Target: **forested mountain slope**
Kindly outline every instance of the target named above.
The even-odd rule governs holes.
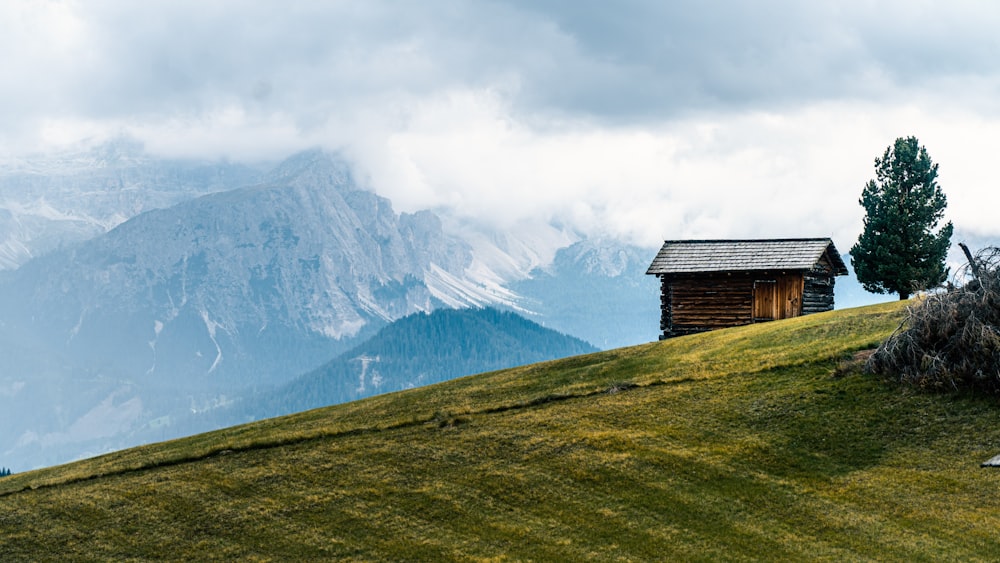
[[[595,347],[581,340],[547,329],[516,314],[491,308],[478,309],[441,309],[428,313],[417,313],[403,318],[381,329],[375,336],[321,367],[277,389],[256,396],[240,407],[246,414],[257,418],[285,414],[357,399],[375,394],[422,386],[461,376],[598,351]]]

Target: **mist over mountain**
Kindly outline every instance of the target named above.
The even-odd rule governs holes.
[[[644,274],[657,250],[627,246],[614,241],[582,240],[558,251],[550,264],[534,269],[528,278],[511,282],[510,288],[522,297],[521,304],[544,326],[579,337],[605,350],[656,340],[659,334],[659,286],[657,278]]]
[[[470,258],[468,248],[443,236],[439,221],[430,213],[395,215],[388,200],[355,188],[346,165],[319,154],[300,155],[269,174],[265,184],[200,197],[166,209],[149,211],[86,243],[36,259],[10,275],[2,298],[8,320],[19,330],[65,344],[67,355],[123,374],[170,378],[171,385],[208,379],[224,384],[273,382],[273,372],[301,371],[327,358],[336,350],[327,344],[359,336],[367,325],[377,326],[415,311],[432,309],[437,303],[423,278],[434,267],[459,276]]]
[[[387,324],[412,314],[443,309],[493,306],[516,311],[541,324],[607,347],[653,340],[659,323],[655,283],[636,274],[645,268],[643,251],[607,242],[590,243],[551,224],[526,224],[505,233],[429,211],[395,213],[390,201],[358,185],[349,164],[335,154],[317,150],[296,154],[265,174],[237,167],[256,183],[219,191],[229,178],[221,164],[200,168],[150,159],[128,144],[93,153],[85,163],[6,168],[8,183],[20,173],[28,195],[37,184],[38,201],[48,201],[45,186],[65,185],[57,202],[67,209],[79,203],[78,214],[52,214],[59,228],[36,227],[61,241],[0,275],[0,415],[7,431],[0,439],[0,461],[16,468],[45,464],[233,423],[224,412],[249,391],[282,385],[355,347]],[[382,375],[389,387],[424,381],[405,370]],[[113,184],[132,174],[157,181]],[[628,318],[649,295],[640,323]],[[26,223],[13,204],[0,209]],[[113,212],[116,193],[123,210]],[[483,340],[501,348],[504,340]],[[90,190],[86,178],[99,179]]]
[[[20,470],[197,432],[278,413],[434,382],[450,377],[583,351],[542,331],[544,327],[606,349],[656,340],[659,333],[659,287],[656,279],[644,273],[657,249],[633,247],[615,240],[588,238],[552,223],[526,221],[502,230],[442,210],[396,213],[391,202],[358,184],[350,164],[336,154],[317,149],[296,154],[272,168],[234,163],[155,159],[126,138],[105,145],[27,160],[0,162],[0,425],[0,465]],[[893,299],[865,293],[850,275],[836,281],[838,308]],[[533,322],[495,312],[425,314],[448,309],[511,310]],[[989,241],[955,233],[977,249]],[[442,318],[452,330],[448,333],[432,324]],[[948,259],[954,271],[961,263],[954,251]],[[454,339],[465,330],[474,343]],[[366,341],[384,328],[379,340]]]
[[[128,137],[119,137],[98,145],[77,147],[59,153],[38,155],[34,157],[0,160],[0,270],[14,269],[32,258],[94,237],[147,210],[167,207],[198,196],[255,183],[266,168],[262,165],[217,161],[159,159],[146,154],[141,143]]]

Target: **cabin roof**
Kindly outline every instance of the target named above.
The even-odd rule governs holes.
[[[789,239],[713,240],[666,240],[646,272],[650,275],[688,273],[777,270],[809,270],[818,263],[825,253],[836,275],[846,275],[848,271],[839,253],[830,238],[797,238]]]

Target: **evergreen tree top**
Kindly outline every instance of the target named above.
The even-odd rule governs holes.
[[[948,272],[944,262],[953,228],[949,221],[936,233],[932,231],[943,217],[948,200],[937,182],[938,168],[916,137],[899,137],[885,152],[883,156],[875,159],[876,178],[865,185],[859,202],[865,210],[864,229],[851,251],[851,259],[858,279],[866,290],[875,293],[898,293],[903,300],[913,292],[937,286],[946,280]]]

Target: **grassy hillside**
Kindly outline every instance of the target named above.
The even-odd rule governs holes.
[[[901,306],[891,303],[700,335],[486,374],[105,456],[73,464],[0,479],[0,560],[167,558],[407,560],[995,560],[1000,558],[1000,471],[979,468],[979,463],[1000,451],[999,408],[994,401],[919,394],[875,380],[850,368],[852,353],[872,346],[897,326]]]

